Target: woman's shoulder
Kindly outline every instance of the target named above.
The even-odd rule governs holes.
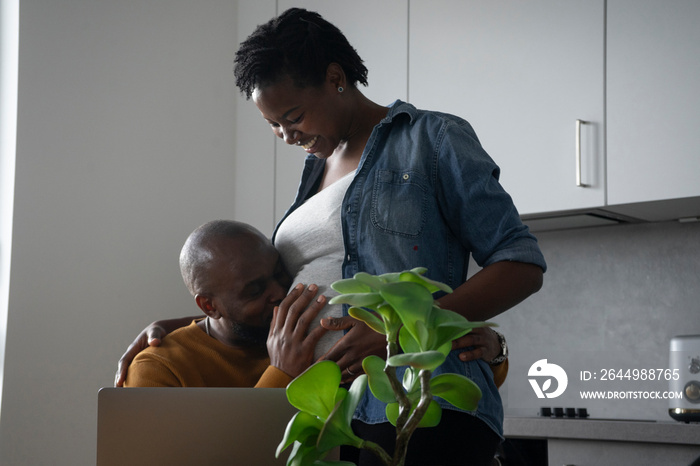
[[[457,115],[432,109],[418,108],[412,104],[398,100],[390,105],[389,117],[393,120],[403,115],[407,115],[409,124],[413,126],[428,126],[433,127],[438,126],[447,128],[452,127],[465,129],[469,132],[474,132],[469,122],[462,117]]]

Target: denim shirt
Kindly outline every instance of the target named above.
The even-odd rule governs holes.
[[[483,149],[470,124],[454,115],[419,110],[407,103],[396,101],[390,108],[388,114],[373,130],[366,145],[354,178],[344,197],[341,214],[345,255],[342,271],[343,278],[351,277],[359,271],[375,274],[400,271],[416,267],[427,267],[426,277],[446,283],[454,289],[466,281],[470,253],[481,267],[501,261],[515,261],[535,264],[546,270],[546,264],[535,239],[522,223],[511,199],[498,182],[499,168]],[[459,350],[454,350],[435,373],[450,372],[463,374],[476,383],[483,392],[475,414],[502,437],[503,407],[490,367],[482,360],[465,363],[458,359]],[[306,160],[296,200],[285,217],[317,191],[323,174],[325,161],[310,155]],[[355,418],[368,423],[386,422],[385,405],[374,398],[368,389],[355,414]],[[443,408],[457,409],[438,398]]]

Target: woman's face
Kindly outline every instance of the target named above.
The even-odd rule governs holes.
[[[321,158],[330,157],[341,142],[345,140],[344,134],[348,125],[343,115],[343,104],[341,95],[336,86],[328,80],[318,87],[308,87],[302,88],[295,86],[291,79],[287,77],[274,84],[255,89],[252,98],[264,118],[271,126],[273,133],[284,140],[288,144],[298,145],[307,152]]]

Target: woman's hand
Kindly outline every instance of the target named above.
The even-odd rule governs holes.
[[[502,349],[498,337],[494,331],[487,327],[475,328],[468,334],[453,341],[452,349],[459,349],[473,347],[459,354],[459,359],[465,362],[475,360],[482,359],[487,362],[491,361],[495,358],[500,355]]]
[[[299,283],[288,295],[274,311],[267,342],[267,348],[271,365],[281,370],[291,377],[297,377],[314,362],[314,350],[320,338],[328,331],[319,325],[309,332],[310,324],[315,321],[318,314],[328,300],[322,295],[314,299],[319,288],[315,285],[310,285],[306,288]]]
[[[169,333],[188,324],[197,317],[187,317],[185,318],[171,319],[154,322],[145,328],[136,338],[127,349],[118,362],[118,367],[115,376],[115,387],[122,387],[127,375],[128,367],[138,353],[151,346],[159,346],[162,339]]]
[[[347,333],[324,355],[323,359],[335,361],[342,370],[342,383],[349,383],[363,373],[362,362],[368,355],[376,355],[386,360],[386,336],[374,331],[363,322],[348,316],[343,317],[322,319],[321,325],[331,331],[339,331],[349,329]]]

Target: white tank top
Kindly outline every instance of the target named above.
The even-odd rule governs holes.
[[[275,244],[289,272],[294,278],[293,286],[298,283],[315,284],[319,287],[319,293],[329,298],[338,294],[330,288],[330,284],[342,278],[342,263],[345,256],[340,214],[343,197],[354,176],[353,171],[308,199],[281,223],[276,234]],[[342,337],[343,331],[326,333],[317,345],[315,353],[316,360],[321,357]],[[316,318],[315,326],[319,325],[320,319],[326,317],[339,317],[343,314],[341,305],[326,305]]]

